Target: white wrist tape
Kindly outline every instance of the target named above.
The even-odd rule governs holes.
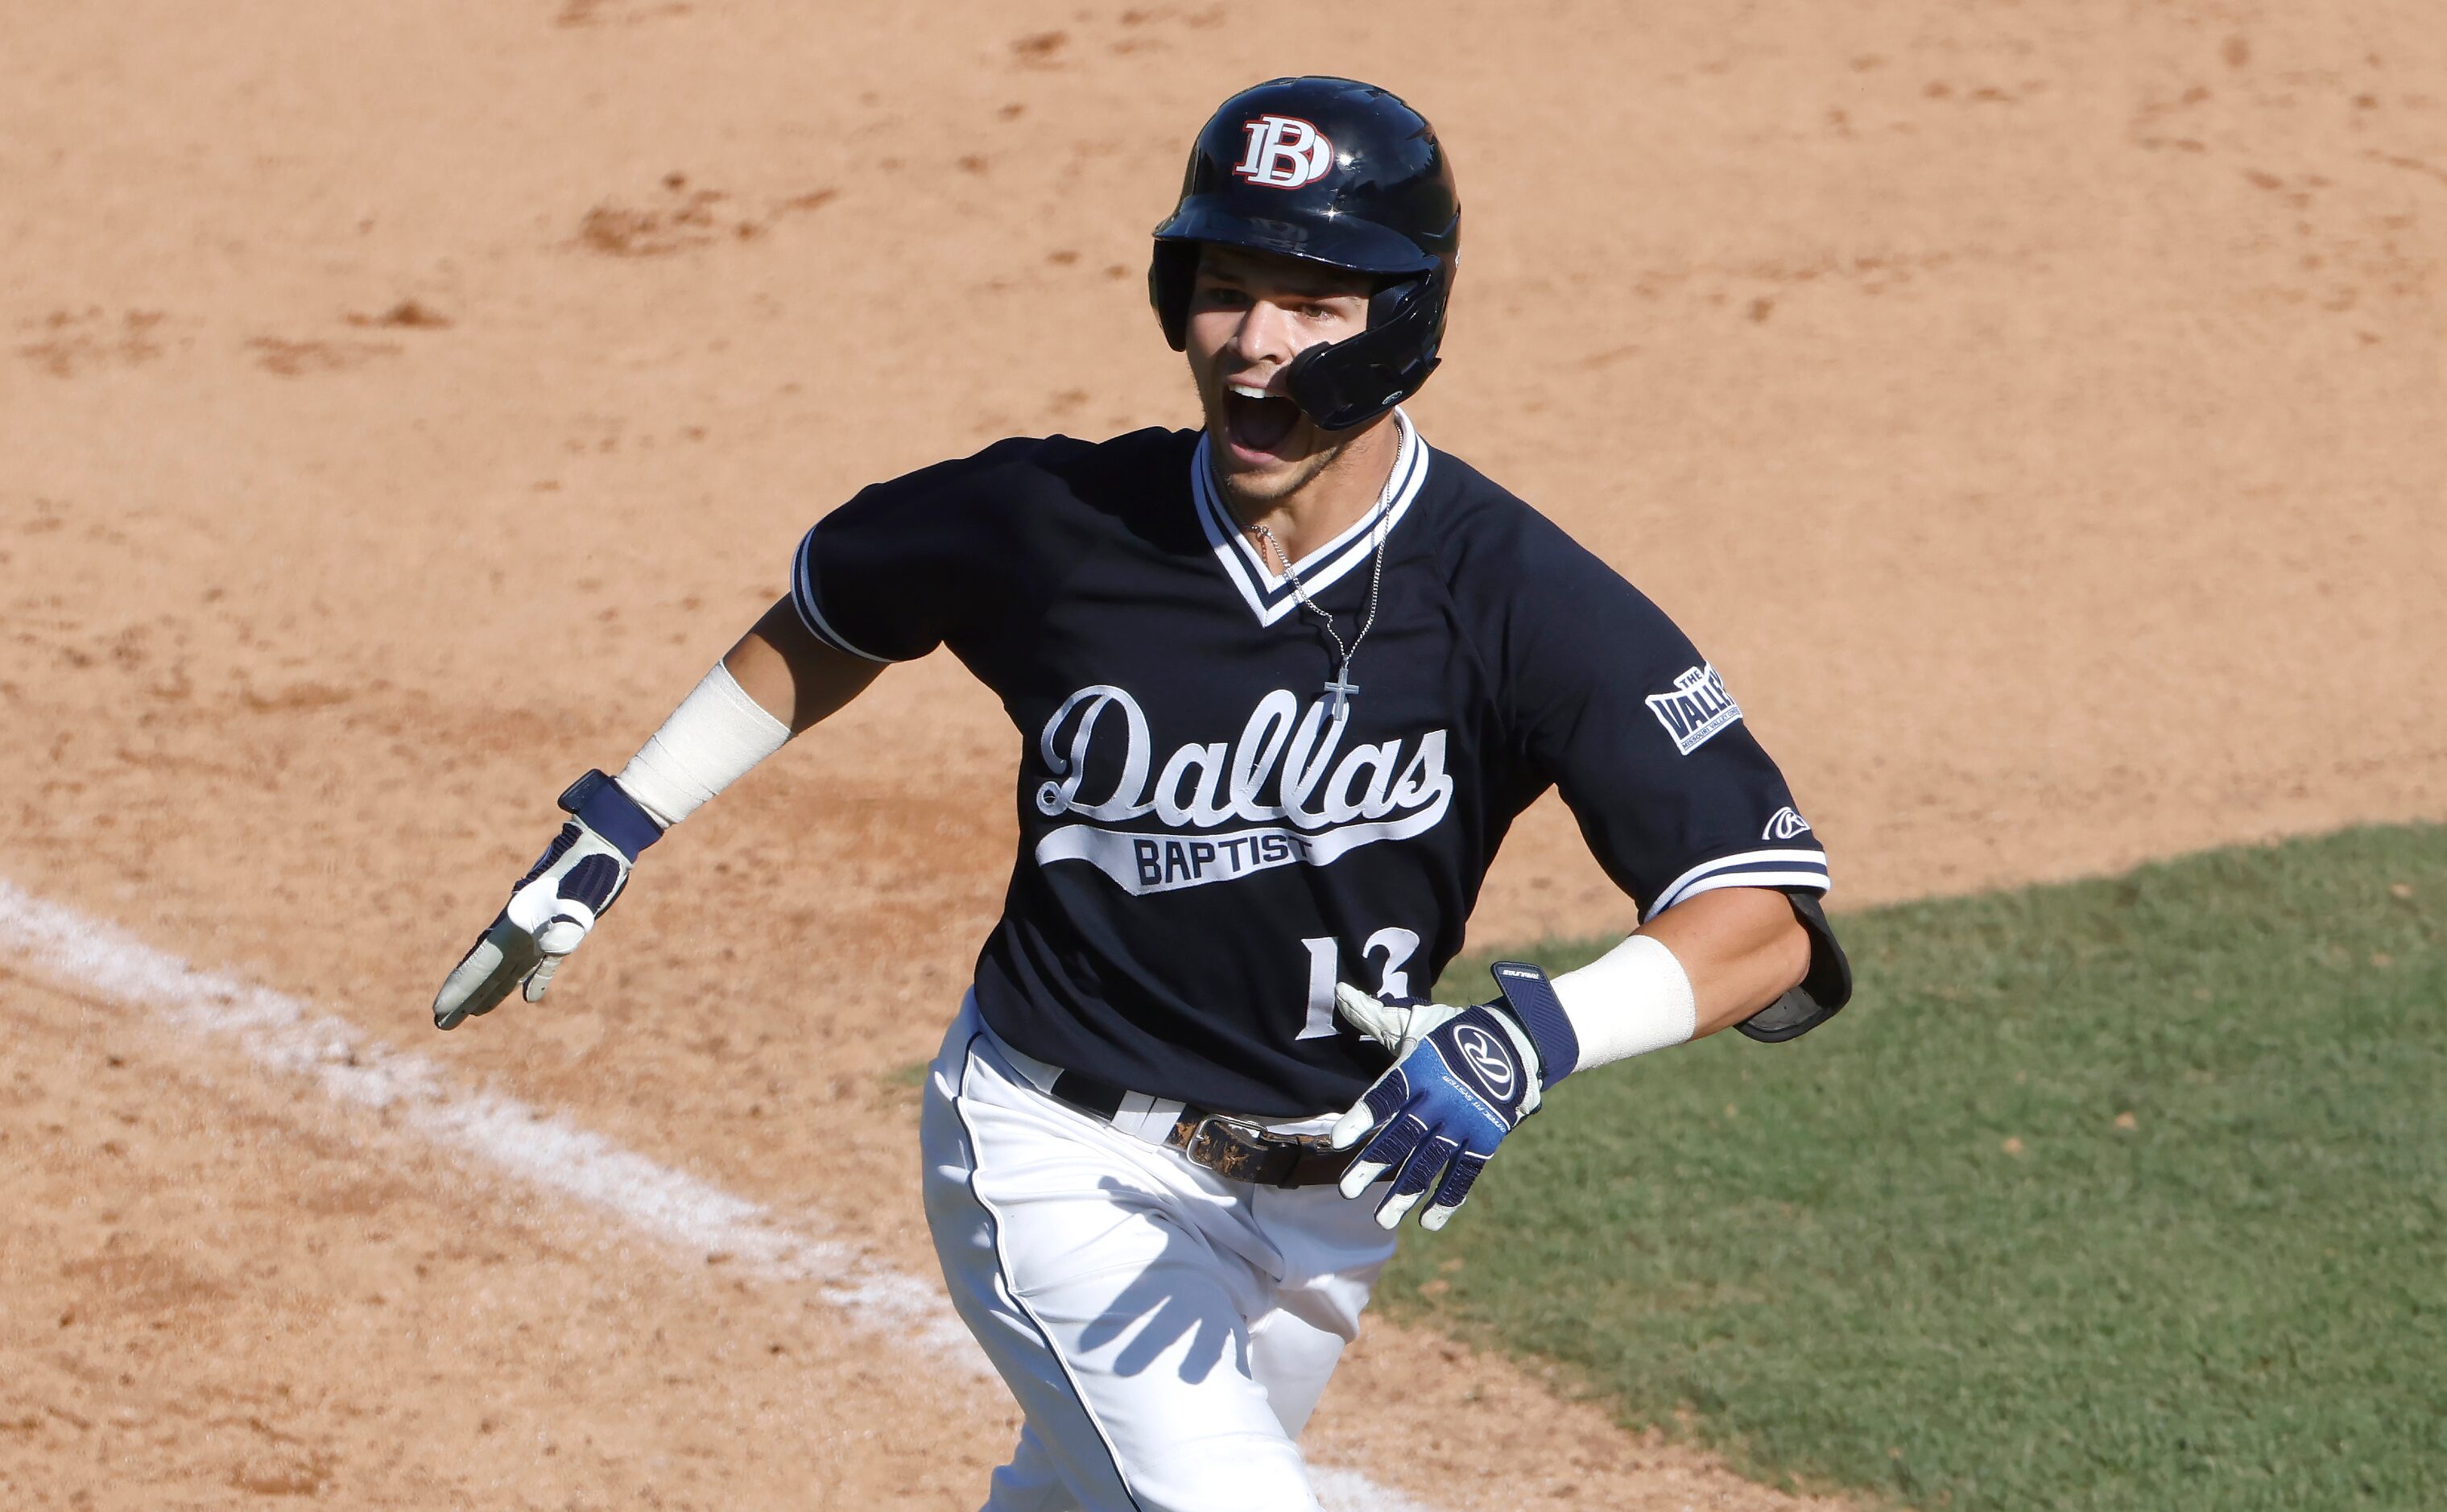
[[[1688,975],[1670,949],[1651,936],[1635,935],[1594,963],[1551,978],[1551,985],[1579,1042],[1578,1070],[1687,1042],[1696,1029],[1696,998]]]
[[[760,706],[742,689],[725,665],[718,662],[616,778],[620,787],[668,828],[786,744],[792,734],[787,725]]]

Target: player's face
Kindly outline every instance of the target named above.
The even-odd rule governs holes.
[[[1343,339],[1365,329],[1371,285],[1365,275],[1229,247],[1205,247],[1189,304],[1186,350],[1200,393],[1218,479],[1230,492],[1251,501],[1280,501],[1318,475],[1354,433],[1321,431],[1288,397],[1284,377],[1294,356],[1312,345]]]

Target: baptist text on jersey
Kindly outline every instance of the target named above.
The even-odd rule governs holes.
[[[1385,553],[1378,616],[1351,671],[1363,692],[1334,718],[1323,686],[1337,669],[1324,629],[1241,534],[1214,488],[1199,433],[1150,429],[1109,440],[1019,439],[863,490],[807,532],[794,559],[793,600],[812,633],[838,650],[875,661],[909,660],[945,645],[1000,699],[1022,739],[1015,800],[1021,838],[1002,917],[977,960],[976,996],[989,1027],[1021,1051],[1138,1092],[1268,1119],[1347,1107],[1384,1067],[1383,1051],[1335,1026],[1334,982],[1390,996],[1424,995],[1456,950],[1487,869],[1512,820],[1551,784],[1559,788],[1601,865],[1650,916],[1708,888],[1758,885],[1812,900],[1828,886],[1827,859],[1718,675],[1659,608],[1548,520],[1457,459],[1432,451],[1399,412],[1400,448],[1381,510],[1296,564],[1301,585],[1351,633],[1365,606],[1372,543]],[[1842,961],[1812,902],[1813,980]]]

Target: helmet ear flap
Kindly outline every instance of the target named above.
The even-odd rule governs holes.
[[[1310,347],[1294,358],[1285,375],[1289,395],[1319,427],[1332,432],[1351,428],[1385,412],[1417,390],[1435,368],[1451,282],[1451,264],[1442,262],[1432,273],[1389,285],[1372,294],[1369,328],[1338,342]]]
[[[1408,277],[1381,282],[1372,293],[1368,310],[1367,328],[1374,329],[1391,324],[1402,310],[1404,303],[1427,280],[1422,277]]]
[[[1187,313],[1200,256],[1200,245],[1194,241],[1157,241],[1148,271],[1148,296],[1169,345],[1176,352],[1186,349]]]

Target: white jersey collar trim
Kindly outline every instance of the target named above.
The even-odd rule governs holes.
[[[1299,601],[1288,576],[1277,574],[1238,526],[1214,483],[1209,463],[1209,439],[1203,431],[1191,460],[1193,496],[1200,520],[1220,565],[1261,623],[1272,625],[1295,610]],[[1432,453],[1398,406],[1394,413],[1400,434],[1399,449],[1378,505],[1384,514],[1381,536],[1388,542],[1425,482]],[[1303,557],[1296,565],[1301,582],[1312,597],[1367,560],[1377,510],[1372,510],[1339,535]]]

